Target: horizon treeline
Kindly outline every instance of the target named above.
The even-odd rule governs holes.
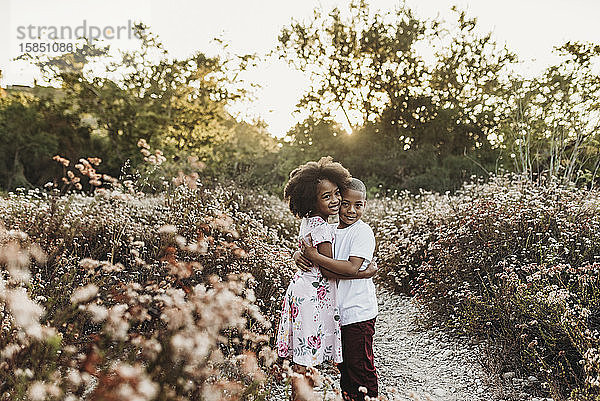
[[[0,189],[41,186],[60,179],[63,167],[51,159],[57,154],[71,160],[95,156],[103,159],[98,171],[117,177],[136,175],[146,156],[137,146],[141,139],[165,156],[156,180],[201,166],[201,176],[212,179],[226,179],[279,194],[291,170],[301,163],[329,154],[366,182],[370,191],[396,190],[452,192],[473,176],[485,177],[505,171],[525,173],[533,180],[542,176],[591,187],[596,180],[600,158],[600,74],[597,67],[600,44],[569,42],[556,47],[561,60],[531,79],[515,73],[519,60],[508,48],[499,46],[490,33],[481,33],[476,20],[455,8],[453,21],[418,19],[407,5],[388,12],[370,10],[364,1],[353,1],[347,9],[316,10],[310,21],[292,21],[281,30],[273,53],[309,77],[313,85],[299,98],[297,108],[308,118],[290,129],[282,140],[271,136],[264,121],[240,122],[226,110],[235,102],[252,100],[255,83],[242,80],[243,73],[261,60],[257,54],[232,54],[224,42],[219,56],[210,57],[200,51],[185,59],[173,59],[147,26],[137,24],[140,48],[115,55],[108,48],[85,42],[74,51],[54,58],[30,58],[56,90],[39,87],[27,92],[10,91],[0,99]],[[350,136],[333,117],[343,115],[352,131]],[[91,64],[102,65],[106,73],[92,73]],[[150,191],[161,186],[148,185]]]

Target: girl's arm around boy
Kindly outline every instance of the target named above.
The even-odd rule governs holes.
[[[372,278],[377,272],[377,265],[375,261],[372,261],[365,270],[359,270],[364,261],[364,257],[350,256],[348,260],[337,260],[319,253],[317,249],[306,244],[303,254],[298,251],[294,253],[293,257],[298,267],[303,270],[310,270],[311,266],[315,265],[319,266],[323,275],[329,278],[346,279],[353,279]]]

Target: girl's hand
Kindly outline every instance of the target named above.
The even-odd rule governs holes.
[[[359,279],[360,278],[370,278],[376,275],[378,271],[378,267],[374,257],[374,260],[369,264],[365,270],[361,271],[359,271],[357,275]]]
[[[293,257],[297,267],[301,270],[304,271],[310,271],[313,264],[310,260],[304,257],[300,251],[295,251],[292,257]]]

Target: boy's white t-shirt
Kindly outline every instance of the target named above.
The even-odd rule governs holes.
[[[378,309],[375,288],[372,278],[366,279],[338,279],[337,299],[340,312],[342,326],[373,319],[378,315]],[[359,270],[365,270],[373,257],[375,246],[375,236],[370,226],[359,220],[348,227],[341,229],[335,228],[334,259],[341,260],[348,260],[350,256],[365,258]]]

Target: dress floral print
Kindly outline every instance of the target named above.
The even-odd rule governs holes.
[[[313,267],[309,272],[297,271],[288,287],[283,301],[277,335],[277,345],[279,357],[292,357],[293,362],[305,366],[315,366],[327,360],[332,360],[337,363],[342,361],[340,318],[336,297],[336,285],[335,280],[331,280],[323,276],[318,267]],[[322,217],[316,217],[303,218],[300,228],[299,245],[302,238],[314,246],[320,243],[334,241],[334,230]]]

